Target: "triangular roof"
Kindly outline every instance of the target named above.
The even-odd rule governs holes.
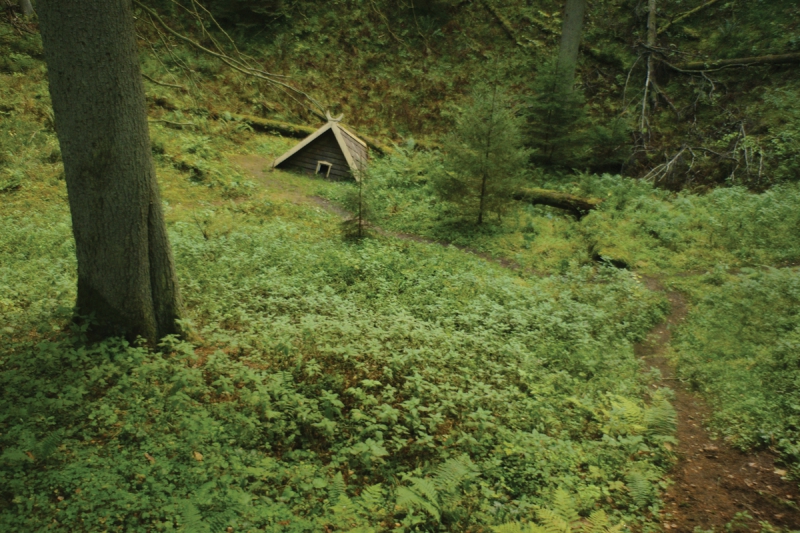
[[[353,153],[348,145],[347,138],[363,146],[365,153],[368,148],[366,143],[339,123],[342,117],[332,118],[328,112],[327,117],[329,122],[323,126],[274,161],[271,167],[275,168],[279,165],[287,160],[327,132],[331,130],[335,137],[338,145],[342,152],[354,176],[358,179],[356,171],[361,170],[365,167],[366,161],[358,154]]]

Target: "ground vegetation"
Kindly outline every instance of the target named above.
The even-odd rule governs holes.
[[[71,322],[78,275],[64,173],[36,18],[22,17],[16,2],[3,4],[0,49],[0,529],[4,531],[653,531],[677,527],[667,498],[679,491],[689,464],[677,454],[676,423],[704,423],[680,398],[693,392],[710,404],[703,457],[726,445],[763,454],[751,462],[796,489],[798,474],[796,323],[800,186],[796,181],[795,73],[781,64],[757,62],[744,70],[720,61],[796,53],[796,5],[791,2],[655,2],[656,40],[647,42],[653,3],[593,2],[587,10],[574,87],[580,136],[555,147],[567,154],[529,166],[500,216],[472,225],[438,193],[437,178],[451,169],[447,139],[476,79],[502,70],[502,88],[528,125],[535,100],[559,41],[562,14],[556,2],[353,2],[275,2],[143,3],[135,11],[154,165],[160,181],[164,217],[185,302],[184,325],[197,333],[191,340],[163,337],[157,349],[117,337],[90,343],[91,322]],[[368,178],[359,184],[328,182],[268,169],[319,117],[311,98],[375,141]],[[795,493],[767,494],[768,481],[757,487],[783,512],[764,517],[748,509],[703,525],[703,531],[791,529]],[[356,195],[368,201],[373,239],[341,239],[341,224]],[[661,346],[664,367],[638,356],[648,333],[671,307],[672,344]],[[170,33],[144,7],[202,46],[246,63],[239,70]],[[602,148],[592,137],[617,139]],[[532,128],[528,145],[542,141]],[[557,199],[579,208],[552,206]]]

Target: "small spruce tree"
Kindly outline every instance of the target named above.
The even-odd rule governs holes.
[[[588,155],[589,150],[587,133],[588,121],[585,110],[585,103],[582,93],[576,88],[563,82],[563,76],[558,72],[557,61],[551,60],[541,66],[531,87],[532,94],[527,108],[528,128],[528,144],[533,150],[532,161],[537,164],[552,167],[571,167],[582,163]]]
[[[441,198],[459,206],[466,217],[475,219],[479,225],[483,223],[487,213],[492,212],[502,215],[520,184],[527,165],[530,153],[523,145],[522,124],[504,92],[495,84],[481,84],[473,90],[469,104],[462,109],[454,130],[445,140],[445,170],[436,181],[434,185]]]
[[[342,233],[345,239],[359,241],[369,236],[369,230],[368,226],[370,218],[370,213],[367,188],[368,174],[366,170],[356,171],[356,187],[348,192],[344,199],[344,206],[347,211],[351,213],[350,217],[342,223]]]

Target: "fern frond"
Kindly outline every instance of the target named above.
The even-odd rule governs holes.
[[[567,521],[560,517],[558,513],[554,512],[549,509],[543,509],[535,514],[541,524],[541,526],[546,533],[571,533],[572,529]]]
[[[537,517],[541,523],[541,526],[546,533],[571,533],[571,527],[569,522],[560,516],[560,512],[555,512],[548,509],[544,509],[537,512]]]
[[[464,454],[459,457],[449,459],[438,467],[434,473],[432,480],[435,486],[439,492],[450,493],[458,489],[463,482],[469,479],[477,476],[477,468],[471,460],[468,455]]]
[[[555,511],[559,517],[569,525],[579,520],[579,517],[575,500],[565,489],[558,489],[555,494],[553,505]]]
[[[217,485],[216,481],[211,481],[202,485],[200,488],[191,498],[192,503],[196,505],[210,505],[212,501],[215,490],[216,492]]]
[[[609,523],[607,515],[604,510],[599,510],[592,513],[588,519],[588,523],[584,523],[583,528],[583,533],[604,533]]]
[[[677,425],[677,415],[675,410],[671,404],[665,399],[659,399],[652,404],[645,412],[644,419],[644,423],[649,434],[667,436],[674,435]]]
[[[504,524],[498,526],[492,526],[491,528],[494,533],[546,533],[545,530],[536,524],[523,524],[515,522]]]
[[[185,501],[180,504],[180,511],[182,519],[182,531],[185,533],[212,533],[208,525],[203,519],[201,512],[193,502],[189,501]]]
[[[232,516],[228,513],[223,513],[207,519],[208,529],[210,533],[225,533],[231,521]]]
[[[328,501],[331,506],[336,504],[342,496],[346,494],[346,484],[344,480],[341,472],[337,472],[334,476],[333,480],[328,491]]]
[[[628,425],[640,429],[644,429],[644,411],[636,403],[629,399],[618,395],[612,403],[614,410],[618,412]]]
[[[626,477],[626,485],[636,505],[641,508],[645,507],[649,500],[651,492],[651,487],[650,483],[642,473],[635,471],[631,471]]]
[[[410,509],[423,509],[438,520],[440,519],[440,513],[436,506],[427,500],[427,499],[408,487],[400,486],[397,490],[397,494],[396,505],[403,508]]]
[[[427,499],[431,503],[438,504],[439,496],[438,491],[433,481],[427,478],[421,478],[411,477],[410,480],[414,491],[421,496]]]
[[[384,502],[384,490],[381,484],[377,484],[369,486],[362,491],[360,497],[360,505],[366,510],[371,511],[376,510],[382,507]]]
[[[44,460],[51,456],[62,442],[62,433],[60,429],[51,433],[40,442],[38,444],[34,452],[34,457],[38,460]]]
[[[607,514],[602,510],[592,512],[587,522],[583,523],[582,533],[619,533],[622,529],[624,525],[622,523],[612,526]]]

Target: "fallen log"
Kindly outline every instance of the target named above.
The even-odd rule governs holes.
[[[304,138],[316,131],[316,128],[274,120],[266,119],[249,115],[244,115],[230,114],[231,120],[244,123],[253,128],[253,130],[266,133],[278,134],[295,138]],[[220,115],[225,117],[225,114]]]
[[[714,69],[719,70],[719,69],[751,66],[800,63],[800,53],[790,53],[788,54],[779,54],[753,57],[715,60],[688,62],[677,66],[677,70],[684,71],[706,71]]]
[[[657,34],[660,35],[668,30],[672,26],[701,11],[708,7],[713,5],[720,0],[709,0],[709,1],[695,8],[685,12],[679,15],[673,19],[657,31]]]
[[[585,198],[563,192],[552,190],[536,188],[523,188],[516,192],[512,197],[516,200],[536,205],[545,205],[568,211],[579,220],[589,212],[597,208],[604,200],[596,198]]]

